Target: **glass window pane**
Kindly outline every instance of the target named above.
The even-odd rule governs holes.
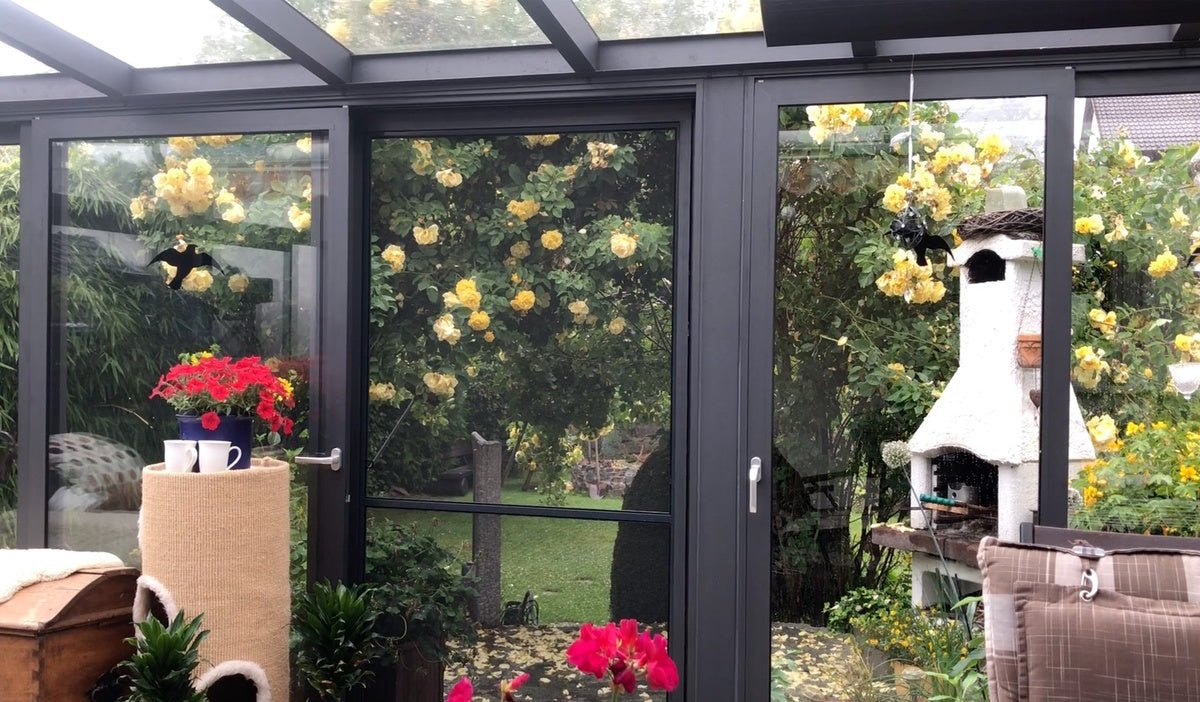
[[[669,511],[670,492],[669,427],[675,160],[674,132],[652,131],[455,138],[383,138],[373,142],[369,453],[368,494],[387,497],[551,504],[594,508]]]
[[[51,73],[56,72],[51,68],[22,52],[5,44],[0,43],[0,76],[13,76]]]
[[[107,550],[135,563],[141,467],[163,460],[163,440],[179,437],[175,413],[182,409],[149,394],[159,379],[183,355],[206,351],[233,357],[259,356],[292,384],[296,400],[293,431],[276,445],[266,423],[254,422],[256,453],[278,453],[281,449],[302,446],[306,434],[308,361],[315,328],[318,233],[311,212],[313,184],[320,181],[325,164],[309,133],[186,136],[59,142],[53,145],[59,162],[53,187],[52,225],[50,442],[48,448],[49,544],[83,550]],[[213,259],[190,267],[153,258],[189,246]]]
[[[19,4],[83,40],[137,68],[157,67],[267,59],[281,59],[286,57],[207,0],[171,0],[169,16],[165,14],[163,4],[155,0],[108,0],[104,2],[89,0],[15,0]]]
[[[473,680],[477,694],[490,694],[491,686],[524,670],[532,677],[520,690],[534,699],[595,699],[606,684],[578,671],[566,662],[565,651],[584,622],[603,623],[631,617],[662,632],[668,614],[670,529],[668,525],[400,510],[371,510],[368,521],[367,581],[386,584],[383,594],[393,603],[411,596],[411,608],[439,601],[445,605],[438,609],[451,631],[469,632],[465,637],[452,635],[447,642],[450,661],[444,674],[447,688],[465,674]],[[409,617],[411,638],[417,640],[435,628]],[[463,593],[460,587],[463,572],[476,576],[472,593]],[[652,699],[666,699],[657,690]]]
[[[771,560],[772,664],[776,693],[802,699],[849,699],[871,690],[874,662],[903,659],[940,672],[931,652],[957,662],[967,631],[918,607],[958,599],[937,588],[937,573],[948,569],[912,532],[931,526],[972,554],[985,533],[1015,539],[1018,523],[1036,511],[1037,408],[1029,391],[1039,387],[1039,355],[1027,367],[1018,362],[1018,336],[1041,329],[1040,211],[1043,189],[1044,99],[1007,99],[916,102],[887,102],[783,107],[779,114],[775,266]],[[952,562],[965,594],[982,583],[977,570]],[[815,648],[828,663],[811,665]]]
[[[368,2],[348,3],[337,0],[287,0],[334,38],[355,53],[386,53],[546,44],[548,40],[515,0],[465,0],[461,2],[409,2],[405,0],[372,0]]]
[[[1200,158],[1196,157],[1200,141],[1200,94],[1092,97],[1077,101],[1080,140],[1075,160],[1074,239],[1080,252],[1073,279],[1073,386],[1090,435],[1081,437],[1096,459],[1076,461],[1069,520],[1078,527],[1122,532],[1200,536],[1200,465],[1195,458],[1200,416],[1193,393],[1200,378],[1200,325],[1196,322],[1200,299],[1195,253],[1200,241]]]
[[[0,431],[0,548],[14,547],[16,542],[17,478],[17,396],[18,362],[17,354],[18,310],[19,148],[14,145],[0,145],[0,331]]]
[[[602,40],[682,36],[763,31],[759,0],[611,0],[575,0],[577,6]]]

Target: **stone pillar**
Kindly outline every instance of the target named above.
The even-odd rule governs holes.
[[[921,507],[918,495],[923,493],[928,494],[933,492],[933,473],[930,458],[914,453],[911,458],[911,470],[910,474],[912,491],[909,496],[912,509],[910,513],[910,526],[917,530],[927,528],[928,522],[926,513]]]
[[[475,514],[473,518],[472,555],[476,577],[477,601],[477,617],[480,624],[485,627],[499,626],[501,618],[500,568],[501,564],[501,516],[492,514]],[[474,501],[480,503],[498,504],[501,500],[502,445],[497,441],[487,441],[476,432],[472,432],[474,447],[473,459],[474,479]]]

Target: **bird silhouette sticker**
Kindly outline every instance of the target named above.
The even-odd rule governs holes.
[[[210,254],[201,252],[197,248],[195,244],[188,244],[180,233],[175,245],[155,255],[147,265],[151,265],[157,262],[163,262],[175,268],[175,273],[167,284],[171,289],[179,290],[184,279],[195,269],[203,267],[213,267],[219,271],[223,271]]]
[[[914,251],[916,255],[916,264],[923,266],[927,265],[926,251],[932,249],[945,251],[952,259],[951,248],[942,237],[930,233],[923,217],[910,206],[906,206],[891,223],[889,229],[889,235],[900,246]]]

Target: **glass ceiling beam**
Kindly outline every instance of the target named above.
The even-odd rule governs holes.
[[[572,0],[519,0],[520,5],[546,36],[576,73],[592,73],[596,71],[600,40],[591,25]]]
[[[131,89],[134,71],[132,66],[97,48],[9,0],[0,0],[0,40],[62,73],[69,76],[106,95],[117,97],[127,95]]]
[[[209,0],[214,4],[328,84],[339,85],[350,83],[352,74],[353,54],[330,35],[318,27],[285,0]]]

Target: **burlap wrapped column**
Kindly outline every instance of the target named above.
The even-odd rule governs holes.
[[[273,459],[253,459],[252,468],[212,473],[166,473],[160,464],[148,466],[144,472],[139,536],[143,573],[134,614],[136,620],[146,617],[152,600],[157,598],[170,616],[181,608],[187,616],[204,615],[203,627],[211,632],[201,646],[200,687],[210,685],[215,674],[240,673],[259,684],[259,700],[287,698],[289,675],[288,641],[290,621],[289,544],[289,464]],[[264,676],[270,688],[266,693],[257,677]]]

